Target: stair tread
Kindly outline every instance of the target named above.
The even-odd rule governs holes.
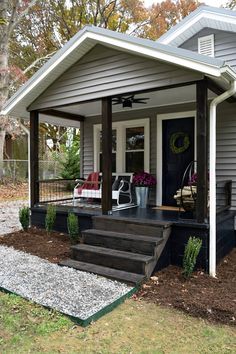
[[[163,221],[148,219],[140,219],[129,217],[130,218],[122,217],[106,216],[102,215],[104,216],[95,216],[94,219],[103,220],[107,220],[120,222],[124,222],[127,224],[139,224],[143,225],[156,226],[162,228],[166,228],[171,227],[173,223],[168,221]]]
[[[82,231],[82,234],[91,234],[108,237],[113,237],[113,238],[130,240],[146,242],[153,243],[156,245],[160,244],[162,242],[162,238],[158,237],[147,236],[139,234],[122,233],[113,231],[109,231],[97,229],[90,229]]]
[[[112,256],[116,256],[127,259],[141,261],[147,263],[153,260],[153,256],[145,255],[137,253],[122,251],[114,249],[101,247],[99,246],[95,246],[84,244],[80,244],[70,247],[74,250],[77,250],[93,252],[99,254]]]
[[[101,276],[110,277],[117,279],[136,284],[140,283],[145,277],[144,275],[124,271],[115,269],[90,263],[88,263],[71,259],[62,260],[59,264],[63,266],[72,267],[78,270],[85,271],[101,275]]]

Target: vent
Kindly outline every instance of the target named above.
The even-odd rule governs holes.
[[[198,38],[198,53],[201,54],[209,56],[214,57],[214,34],[211,35]]]

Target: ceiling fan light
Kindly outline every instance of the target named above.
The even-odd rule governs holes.
[[[124,100],[123,103],[123,108],[132,108],[132,101],[128,99],[126,100]]]

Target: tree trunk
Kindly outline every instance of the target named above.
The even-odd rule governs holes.
[[[3,174],[3,156],[4,148],[5,138],[6,132],[4,130],[0,130],[0,157],[1,155],[0,162],[0,179],[2,178]]]
[[[8,2],[7,0],[0,0],[0,17],[3,24],[1,24],[0,43],[0,111],[2,110],[3,106],[6,101],[8,97],[9,70],[8,65],[8,43],[9,39],[8,26],[7,16]],[[5,139],[6,130],[8,122],[8,118],[0,116],[0,169],[2,168],[3,160],[3,155]]]

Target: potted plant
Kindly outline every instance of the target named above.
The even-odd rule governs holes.
[[[148,173],[143,171],[143,172],[134,173],[133,182],[133,184],[135,187],[136,196],[137,204],[140,208],[146,208],[148,200],[149,188],[156,185],[157,182],[155,177]]]

